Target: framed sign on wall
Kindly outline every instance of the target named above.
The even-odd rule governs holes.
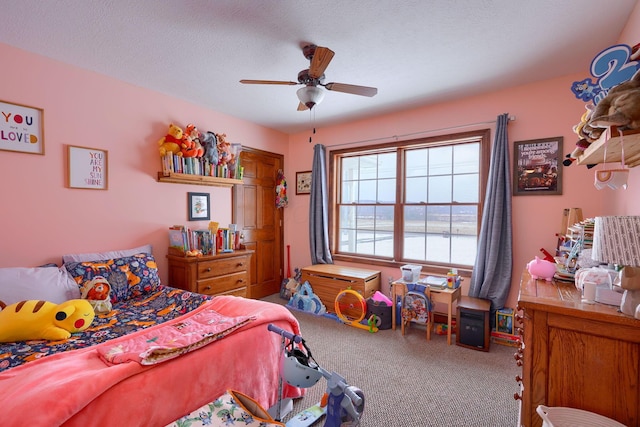
[[[559,167],[563,153],[562,147],[563,137],[555,137],[542,139],[514,142],[513,189],[513,195],[562,195],[562,167]]]
[[[0,150],[12,151],[44,155],[43,125],[43,109],[0,101]]]
[[[312,171],[306,171],[302,172],[296,172],[296,194],[310,194],[311,181]]]
[[[108,190],[108,152],[104,150],[82,147],[68,145],[68,160],[67,164],[68,174],[68,184],[69,188]]]

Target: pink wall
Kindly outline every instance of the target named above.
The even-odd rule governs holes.
[[[371,139],[377,142],[380,138],[405,135],[426,131],[425,136],[451,133],[456,130],[465,131],[490,126],[494,136],[494,125],[464,126],[470,124],[495,120],[498,115],[506,112],[517,119],[508,125],[509,142],[559,136],[564,136],[564,153],[572,152],[577,138],[572,129],[584,112],[584,103],[576,98],[570,90],[571,84],[588,76],[590,63],[584,63],[584,73],[508,89],[486,95],[411,110],[401,113],[382,116],[378,118],[318,129],[312,144],[308,143],[310,131],[290,136],[290,155],[285,166],[292,180],[296,171],[310,170],[313,156],[313,144],[318,143],[325,145],[328,152],[332,146]],[[633,169],[630,174],[629,188],[625,190],[596,190],[593,184],[594,171],[582,166],[573,165],[563,170],[563,194],[555,196],[518,196],[513,198],[513,217],[512,221],[514,253],[512,285],[507,306],[516,307],[521,272],[527,262],[540,253],[540,247],[552,251],[556,246],[555,233],[559,232],[563,209],[581,207],[586,218],[607,214],[640,214],[640,168]],[[292,267],[304,267],[310,263],[308,244],[308,196],[294,196],[286,213],[285,241],[292,246]],[[640,25],[630,25],[619,42],[633,45],[640,40]],[[398,278],[398,269],[384,268],[382,281],[385,292],[389,278]],[[640,9],[638,5],[629,23],[640,23]],[[323,105],[319,105],[315,114],[321,118]],[[467,292],[469,284],[468,279],[463,284],[463,294]],[[417,136],[410,136],[402,139],[411,139]]]
[[[0,55],[4,64],[0,81],[0,92],[3,101],[28,105],[44,109],[45,156],[5,151],[0,151],[0,180],[3,184],[0,217],[4,229],[0,241],[0,267],[17,266],[34,266],[49,262],[60,262],[62,254],[127,248],[149,243],[153,245],[162,279],[166,281],[167,228],[174,224],[184,224],[196,228],[206,227],[207,222],[187,222],[187,192],[210,192],[212,204],[212,219],[224,224],[231,221],[231,190],[225,188],[161,183],[155,182],[160,166],[157,142],[166,132],[168,124],[173,121],[182,126],[192,122],[201,129],[227,134],[227,140],[286,155],[288,140],[286,135],[269,129],[100,75],[0,44]],[[109,191],[65,188],[67,144],[108,150],[109,172]]]
[[[464,126],[469,124],[492,121],[505,111],[517,119],[508,126],[510,142],[563,135],[566,153],[570,152],[576,139],[571,129],[583,113],[584,105],[569,92],[571,83],[588,75],[589,64],[584,64],[584,73],[509,89],[463,100],[415,109],[367,120],[318,129],[310,145],[310,131],[290,136],[173,98],[0,44],[0,55],[5,65],[0,83],[1,100],[44,108],[46,156],[0,151],[0,177],[4,202],[0,207],[0,218],[5,226],[0,243],[0,266],[33,266],[48,262],[60,262],[61,254],[126,248],[148,243],[153,244],[162,279],[166,280],[166,228],[174,223],[200,227],[206,223],[188,223],[186,215],[186,192],[211,192],[214,219],[224,224],[231,220],[231,191],[224,188],[157,183],[155,177],[160,165],[155,143],[165,132],[167,124],[173,121],[182,125],[192,122],[204,130],[226,133],[230,141],[285,155],[285,172],[290,183],[289,206],[285,210],[285,244],[291,244],[292,267],[302,267],[310,263],[308,244],[308,196],[296,196],[293,185],[296,171],[310,170],[314,143],[322,143],[328,147],[363,140],[428,131],[423,135],[435,135],[456,130],[470,130],[492,125]],[[607,214],[640,214],[640,170],[632,169],[628,191],[596,190],[593,186],[593,171],[577,165],[564,169],[563,196],[522,196],[513,198],[514,268],[513,284],[508,306],[515,307],[520,271],[541,247],[554,249],[564,207],[581,207],[586,217]],[[65,187],[66,148],[68,144],[109,150],[109,191],[69,189]],[[640,15],[640,6],[635,10],[621,36],[620,42],[634,45],[640,37]],[[385,289],[388,278],[397,277],[397,269],[383,269],[383,285]],[[321,117],[324,105],[319,105],[315,114]]]

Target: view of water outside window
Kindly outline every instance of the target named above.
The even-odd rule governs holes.
[[[479,175],[479,142],[403,150],[405,171],[396,171],[396,151],[343,158],[341,166],[340,235],[339,252],[394,258],[394,205],[401,202],[404,220],[401,231],[403,252],[402,259],[449,264],[473,265],[476,255],[478,226]],[[396,201],[396,179],[404,179],[405,201]]]

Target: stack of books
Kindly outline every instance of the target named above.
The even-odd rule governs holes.
[[[178,156],[172,153],[168,153],[161,157],[163,175],[167,176],[171,173],[177,173],[195,175],[216,177],[242,180],[244,169],[240,164],[239,158],[235,158],[235,163],[232,165],[227,164],[223,165],[212,165],[207,158],[198,158],[194,157],[188,158]]]

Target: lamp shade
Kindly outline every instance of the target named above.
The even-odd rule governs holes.
[[[323,100],[325,93],[324,89],[316,86],[305,86],[297,90],[297,95],[301,103],[311,109],[317,104],[318,104]]]
[[[592,259],[605,263],[636,267],[640,266],[640,216],[604,216],[595,218],[594,233],[592,252]]]

